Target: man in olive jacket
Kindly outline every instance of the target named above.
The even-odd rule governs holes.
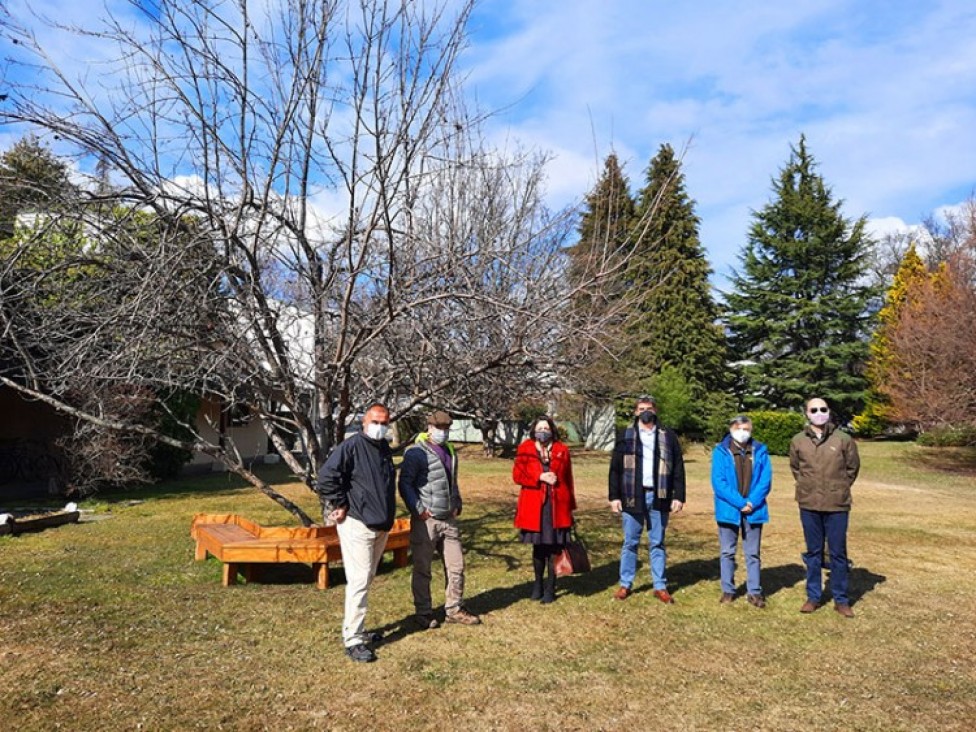
[[[830,563],[830,588],[836,612],[847,618],[854,616],[848,595],[848,579],[847,532],[852,501],[851,488],[859,473],[860,463],[856,443],[849,435],[837,429],[830,421],[829,407],[823,399],[815,398],[808,401],[805,408],[808,425],[792,439],[789,453],[791,470],[795,479],[795,491],[807,548],[803,556],[807,571],[806,591],[808,599],[800,609],[801,613],[812,613],[822,605],[822,569],[825,541],[829,545]]]

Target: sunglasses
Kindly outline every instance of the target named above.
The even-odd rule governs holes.
[[[829,407],[815,407],[809,409],[807,413],[813,414],[818,412],[825,413],[829,412]]]

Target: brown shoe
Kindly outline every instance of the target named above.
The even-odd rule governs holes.
[[[763,595],[757,595],[747,594],[747,601],[753,606],[760,609],[765,608],[766,604]]]
[[[674,604],[674,600],[667,590],[654,590],[653,595],[663,603],[668,604]]]
[[[727,604],[732,603],[735,599],[735,595],[731,593],[722,593],[720,600],[720,604]]]
[[[807,600],[800,608],[800,612],[806,614],[815,612],[822,605],[819,603],[811,600]]]
[[[450,614],[446,615],[445,622],[467,625],[477,625],[482,623],[481,619],[476,615],[469,612],[465,608],[461,608]]]
[[[622,601],[627,599],[632,593],[632,590],[628,587],[621,586],[617,590],[614,595],[614,599]]]
[[[849,604],[834,603],[834,610],[839,614],[846,618],[854,618],[854,613]]]

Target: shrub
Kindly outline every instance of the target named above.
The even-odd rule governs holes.
[[[753,420],[753,434],[756,439],[766,444],[770,453],[774,455],[787,455],[789,451],[789,446],[793,436],[802,430],[807,422],[802,414],[796,412],[774,411],[759,411],[746,414]]]
[[[918,435],[917,444],[932,447],[957,447],[976,446],[976,425],[958,425],[938,427]]]

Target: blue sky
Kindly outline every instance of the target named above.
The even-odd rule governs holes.
[[[469,91],[482,108],[499,110],[488,122],[488,134],[501,145],[519,144],[550,151],[549,196],[554,208],[579,202],[594,183],[606,155],[613,149],[624,163],[633,188],[641,187],[647,163],[665,141],[684,154],[687,191],[697,203],[703,241],[721,289],[745,241],[751,213],[770,201],[770,183],[802,133],[848,217],[869,216],[874,231],[883,232],[914,224],[937,209],[958,205],[976,192],[976,3],[972,0],[700,0],[691,3],[644,0],[482,0],[470,24],[471,40],[462,60]],[[97,70],[98,58],[109,51],[92,38],[67,40],[62,34],[50,47],[63,57]],[[67,21],[91,22],[93,11],[75,0],[47,0],[33,10]],[[15,17],[27,15],[27,0],[9,0],[7,7]],[[0,131],[2,147],[12,142],[13,131]],[[125,8],[119,0],[108,0],[111,8]]]
[[[663,142],[683,150],[687,189],[702,220],[701,237],[721,286],[743,245],[752,212],[769,202],[771,181],[802,133],[848,218],[866,214],[877,233],[912,224],[942,207],[957,205],[976,192],[976,3],[971,0],[839,0],[654,2],[633,0],[484,0],[471,23],[472,42],[464,58],[470,90],[483,106],[502,110],[490,123],[491,134],[501,140],[516,139],[552,152],[549,192],[554,205],[574,203],[592,186],[608,152],[615,151],[624,163],[633,188],[642,186],[646,165]]]

